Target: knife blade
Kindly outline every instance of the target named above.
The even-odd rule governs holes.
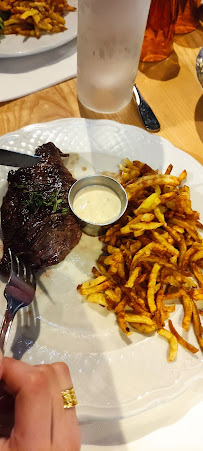
[[[34,155],[29,155],[17,152],[11,151],[4,149],[0,149],[0,165],[3,165],[15,167],[23,167],[23,168],[27,167],[31,167],[35,165],[39,162],[41,157]]]

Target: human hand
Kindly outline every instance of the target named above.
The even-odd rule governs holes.
[[[48,365],[31,366],[25,363],[1,356],[0,354],[0,378],[3,382],[5,391],[14,397],[14,422],[9,438],[0,438],[0,451],[80,451],[80,436],[75,407],[68,409],[64,409],[61,391],[72,387],[72,383],[70,373],[66,364],[61,362]]]

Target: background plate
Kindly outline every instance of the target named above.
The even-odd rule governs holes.
[[[203,375],[203,360],[201,351],[195,356],[179,346],[177,361],[171,363],[167,362],[168,347],[166,341],[156,334],[150,338],[135,333],[129,338],[120,332],[116,323],[114,314],[99,306],[90,305],[82,299],[75,289],[77,285],[90,277],[92,267],[100,252],[101,246],[97,238],[89,237],[84,235],[79,244],[62,263],[46,270],[39,278],[36,294],[36,300],[31,307],[31,314],[21,310],[14,322],[7,347],[7,354],[32,364],[53,362],[59,360],[67,362],[70,368],[79,403],[76,411],[80,418],[122,418],[136,414],[158,404],[171,400]],[[63,119],[52,122],[32,125],[0,137],[0,147],[32,154],[37,146],[51,140],[64,152],[70,152],[70,156],[67,160],[67,166],[76,178],[100,172],[104,170],[117,171],[119,163],[126,157],[141,160],[158,169],[164,171],[170,162],[174,165],[173,175],[177,175],[185,168],[188,172],[187,184],[191,187],[193,208],[199,210],[203,219],[203,187],[202,183],[203,167],[189,155],[178,149],[164,139],[150,134],[136,127],[105,120]],[[8,167],[0,167],[0,191],[2,197],[6,191]],[[173,317],[174,326],[181,332],[182,308],[177,307]],[[0,312],[2,316],[6,305],[3,295],[4,281],[0,285],[1,303]],[[197,345],[192,328],[186,336],[192,344]]]
[[[73,12],[68,12],[65,18],[67,30],[63,32],[50,34],[52,33],[45,34],[38,39],[33,37],[28,38],[24,36],[17,35],[0,35],[0,58],[5,58],[18,57],[37,54],[49,50],[56,48],[64,44],[69,42],[74,39],[77,35],[77,11]],[[78,0],[70,0],[69,4],[77,8],[78,4]]]

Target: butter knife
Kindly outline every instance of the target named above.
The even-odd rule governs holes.
[[[23,168],[27,167],[31,167],[35,165],[39,162],[41,157],[34,155],[29,155],[12,151],[11,151],[4,149],[0,149],[0,165],[3,165],[15,167],[23,167]]]
[[[133,90],[134,95],[136,100],[138,110],[142,121],[148,131],[153,132],[158,132],[160,129],[160,124],[154,113],[148,104],[142,96],[139,91],[136,85],[134,85]]]

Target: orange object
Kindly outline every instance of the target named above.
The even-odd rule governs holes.
[[[140,60],[148,62],[158,61],[162,60],[166,58],[172,53],[173,49],[173,39],[175,32],[175,24],[177,19],[178,13],[178,6],[179,0],[152,0],[151,3],[148,19],[144,37]]]
[[[179,0],[179,12],[177,21],[175,27],[175,33],[178,34],[182,34],[190,32],[196,29],[198,25],[199,21],[198,13],[198,9],[201,3],[201,0]]]

